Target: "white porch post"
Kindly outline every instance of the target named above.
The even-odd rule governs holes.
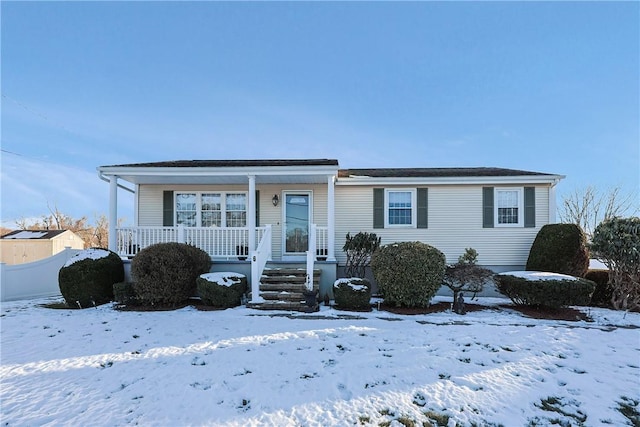
[[[108,249],[112,251],[117,252],[117,234],[116,230],[117,222],[117,193],[118,185],[117,180],[119,179],[115,175],[110,177],[109,184],[110,182],[109,214],[109,224],[108,245]]]
[[[327,180],[328,191],[327,204],[327,243],[328,247],[327,256],[327,261],[335,261],[335,190],[335,175],[328,175]]]
[[[251,254],[255,251],[256,247],[256,223],[255,221],[256,217],[255,184],[255,175],[248,175],[249,183],[249,190],[247,212],[247,216],[248,238],[249,239],[248,246],[249,254]]]

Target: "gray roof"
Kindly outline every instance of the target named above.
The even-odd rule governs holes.
[[[498,177],[521,176],[553,176],[554,174],[492,167],[475,167],[465,168],[453,167],[451,168],[383,168],[361,169],[343,169],[339,170],[339,177],[361,176],[382,178],[391,177],[395,177],[399,178],[404,177],[428,178],[437,177]]]
[[[258,159],[254,160],[181,160],[157,162],[143,163],[126,164],[107,166],[108,167],[181,167],[185,168],[202,167],[259,167],[282,166],[333,166],[338,167],[338,161],[334,159]]]
[[[68,230],[15,230],[0,237],[2,239],[31,239],[29,240],[38,239],[45,240],[50,239],[59,235],[63,233]]]

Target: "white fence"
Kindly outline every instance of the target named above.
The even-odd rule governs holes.
[[[58,273],[67,260],[81,250],[75,249],[65,248],[62,252],[44,259],[29,263],[9,265],[0,262],[0,301],[4,302],[25,299],[31,299],[54,296],[60,296],[58,281]]]

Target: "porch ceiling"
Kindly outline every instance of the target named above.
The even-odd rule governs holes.
[[[154,175],[121,174],[115,173],[110,175],[117,175],[119,179],[135,184],[180,185],[178,184],[197,185],[243,185],[248,184],[248,174],[238,175],[213,175],[200,174],[196,175],[190,174]],[[329,173],[315,175],[255,175],[255,180],[256,184],[326,184]]]

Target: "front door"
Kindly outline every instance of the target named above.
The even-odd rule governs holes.
[[[284,224],[283,231],[283,253],[286,255],[304,255],[308,248],[308,239],[312,213],[311,207],[312,203],[311,192],[302,191],[290,192],[285,191],[284,198],[283,220]]]

